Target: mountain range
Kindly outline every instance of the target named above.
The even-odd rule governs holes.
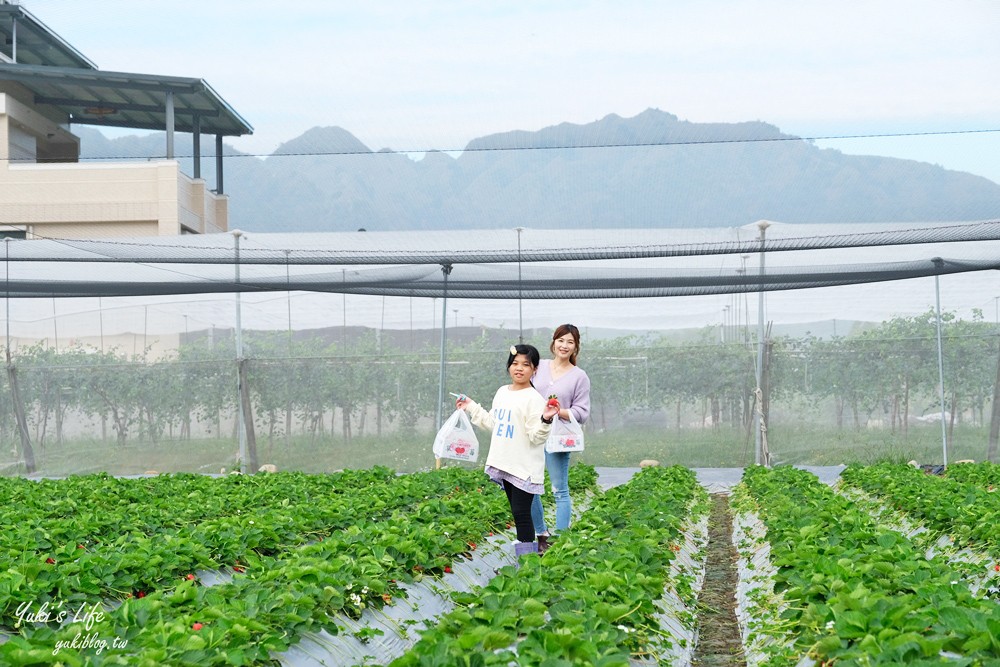
[[[786,134],[767,122],[694,123],[660,110],[649,109],[630,119],[612,114],[588,124],[565,123],[535,131],[509,131],[474,139],[457,155],[432,150],[418,159],[390,149],[372,150],[342,127],[315,127],[279,146],[273,153],[261,159],[225,146],[225,190],[230,196],[230,228],[262,232],[532,228],[538,229],[716,227],[742,226],[763,219],[794,223],[936,222],[991,219],[1000,216],[1000,185],[980,176],[915,161],[887,157],[847,155]],[[92,128],[74,127],[81,140],[81,159],[146,158],[164,155],[163,134],[109,138]],[[202,175],[214,185],[214,158],[202,158]],[[178,136],[176,153],[190,155],[189,139]],[[191,159],[182,157],[182,169],[192,174]]]

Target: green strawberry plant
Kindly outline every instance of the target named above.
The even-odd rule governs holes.
[[[505,496],[479,472],[457,467],[401,477],[384,468],[327,475],[282,474],[250,477],[160,476],[152,479],[118,480],[104,476],[72,478],[41,485],[27,479],[10,484],[21,503],[16,510],[18,525],[34,526],[31,540],[24,539],[18,567],[0,575],[0,606],[10,640],[0,646],[0,664],[33,665],[61,645],[58,659],[65,664],[152,665],[267,664],[308,631],[322,628],[337,633],[337,615],[358,617],[365,608],[389,604],[403,594],[398,583],[442,574],[456,558],[466,558],[485,532],[502,531],[510,520]],[[113,637],[125,645],[102,651],[71,646],[81,626],[51,622],[19,622],[18,606],[103,599],[107,603],[89,631],[100,637]],[[51,494],[84,508],[89,494],[106,515],[92,524],[60,518],[65,508],[45,501],[45,494]],[[596,488],[596,470],[574,465],[570,483],[575,494]],[[232,579],[207,587],[194,572],[198,567],[223,569]],[[82,550],[53,547],[70,536],[87,542]],[[14,553],[16,541],[5,535],[3,545]]]
[[[353,558],[346,572],[365,577],[367,572],[382,574],[388,567],[374,560],[379,553],[375,541],[366,541],[364,532],[381,536],[383,552],[414,535],[395,536],[412,520],[408,515],[427,516],[425,506],[435,505],[429,516],[439,517],[443,506],[452,513],[469,515],[461,532],[452,535],[481,535],[483,525],[499,528],[507,510],[494,493],[482,501],[483,474],[454,468],[421,475],[392,477],[381,484],[342,489],[343,493],[316,496],[311,505],[283,505],[279,495],[272,504],[285,507],[290,517],[296,513],[339,517],[339,523],[326,526],[322,532],[307,531],[293,544],[267,546],[269,550],[278,546],[277,556],[255,552],[232,582],[208,588],[178,571],[176,577],[133,597],[125,595],[123,604],[110,614],[102,628],[107,635],[136,634],[129,647],[138,650],[141,643],[165,637],[164,627],[154,633],[146,632],[155,620],[147,611],[154,607],[158,614],[175,613],[186,614],[190,606],[245,606],[245,600],[262,600],[268,597],[260,591],[280,584],[290,612],[276,611],[283,629],[274,632],[280,636],[314,626],[330,612],[350,607],[350,599],[341,592],[348,586],[326,566],[336,554],[349,554],[360,545],[372,544],[372,556]],[[73,583],[91,562],[87,559],[70,562],[34,565],[39,571],[16,579],[23,585],[41,579],[52,598],[73,591]],[[52,646],[71,630],[39,626],[16,628],[20,634],[0,648],[0,656],[11,657],[29,646]],[[443,545],[436,531],[422,527],[424,548],[416,558],[431,570],[445,560],[439,552],[465,552],[469,541],[456,536]],[[388,594],[389,579],[403,579],[414,574],[390,557],[382,555],[397,571],[392,576],[373,581],[363,579],[356,589],[367,591],[357,604],[385,603],[382,594]],[[171,539],[170,532],[161,536],[167,549],[182,549],[194,543],[192,539]],[[483,506],[492,508],[485,522],[481,512],[463,512],[469,497],[477,499],[473,509]],[[254,520],[233,519],[234,524],[251,533]],[[16,596],[7,595],[6,614],[16,614]],[[265,650],[281,650],[286,644],[263,642]],[[205,620],[185,617],[181,625]],[[253,620],[253,606],[241,617]],[[341,508],[331,516],[327,505]],[[73,578],[61,579],[63,572],[72,572]],[[326,577],[330,579],[323,587],[315,585]],[[59,589],[68,580],[71,589]],[[8,592],[0,582],[0,595]],[[156,659],[169,659],[170,651]],[[138,623],[122,621],[133,616]],[[296,586],[309,591],[296,592]],[[320,612],[317,601],[325,605]],[[421,535],[415,532],[419,544]]]
[[[702,514],[707,510],[707,496],[688,469],[673,467],[646,469],[627,484],[604,493],[559,539],[542,560],[530,555],[519,569],[506,568],[480,591],[454,594],[457,608],[442,617],[437,625],[425,631],[416,645],[392,663],[393,667],[451,664],[505,665],[509,664],[628,665],[632,655],[647,654],[672,641],[668,633],[658,626],[656,602],[670,586],[683,593],[688,582],[670,580],[671,562],[677,555],[672,547],[682,540],[681,530],[689,513]]]
[[[767,531],[767,539],[775,572],[774,588],[788,604],[782,616],[797,652],[818,661],[865,665],[934,662],[944,659],[955,660],[954,664],[986,664],[1000,657],[1000,608],[994,602],[974,597],[948,562],[935,558],[930,559],[904,535],[884,528],[867,512],[823,484],[811,473],[787,467],[768,469],[757,467],[745,470],[743,482]],[[797,658],[771,660],[770,664],[796,664]]]

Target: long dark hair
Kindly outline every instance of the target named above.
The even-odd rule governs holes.
[[[511,346],[506,366],[508,371],[518,353],[526,356],[534,368],[538,367],[540,360],[540,354],[537,348],[531,345],[525,344],[516,344]]]
[[[552,341],[550,344],[550,352],[555,356],[554,345],[554,341],[561,337],[568,335],[572,336],[574,340],[576,349],[569,357],[570,363],[575,366],[577,362],[577,358],[580,348],[580,333],[578,328],[574,325],[566,323],[558,326],[555,330],[552,336]]]

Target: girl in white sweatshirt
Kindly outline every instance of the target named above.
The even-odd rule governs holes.
[[[515,550],[517,556],[538,551],[531,514],[531,506],[535,495],[544,493],[544,445],[550,431],[553,418],[559,411],[558,401],[549,402],[532,386],[531,379],[539,364],[540,355],[535,346],[520,344],[510,346],[507,367],[512,383],[500,387],[494,397],[490,412],[463,394],[456,402],[456,408],[466,410],[473,424],[491,432],[491,441],[485,469],[490,478],[504,489],[511,507],[517,535]]]

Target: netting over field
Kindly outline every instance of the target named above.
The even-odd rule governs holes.
[[[282,469],[326,470],[382,464],[406,471],[434,466],[430,445],[438,421],[451,410],[447,392],[464,392],[485,403],[505,380],[503,351],[520,337],[546,351],[551,330],[563,321],[578,324],[584,334],[580,364],[592,377],[594,410],[586,430],[590,442],[580,459],[596,465],[634,465],[646,457],[703,468],[753,464],[757,400],[767,413],[766,441],[773,461],[824,465],[883,458],[941,460],[944,437],[952,459],[987,457],[1000,335],[1000,285],[993,270],[1000,258],[1000,222],[971,223],[834,226],[772,224],[735,229],[587,231],[556,237],[543,230],[419,233],[257,234],[225,235],[114,241],[8,240],[5,245],[5,342],[10,354],[0,405],[0,465],[6,473],[62,474],[106,470],[121,474],[177,470],[210,472],[271,463]],[[936,301],[943,312],[939,369]],[[238,386],[242,386],[246,429],[240,428]],[[757,399],[758,354],[763,392]]]
[[[578,230],[570,233],[528,229],[450,232],[384,232],[208,235],[134,240],[60,240],[8,241],[5,251],[4,291],[7,296],[81,297],[304,290],[371,295],[492,299],[613,298],[756,292],[876,282],[995,269],[1000,265],[1000,220],[967,223],[876,225],[792,225],[768,223],[738,228],[702,230],[651,229],[633,230]],[[747,264],[749,256],[768,257],[767,266]]]

